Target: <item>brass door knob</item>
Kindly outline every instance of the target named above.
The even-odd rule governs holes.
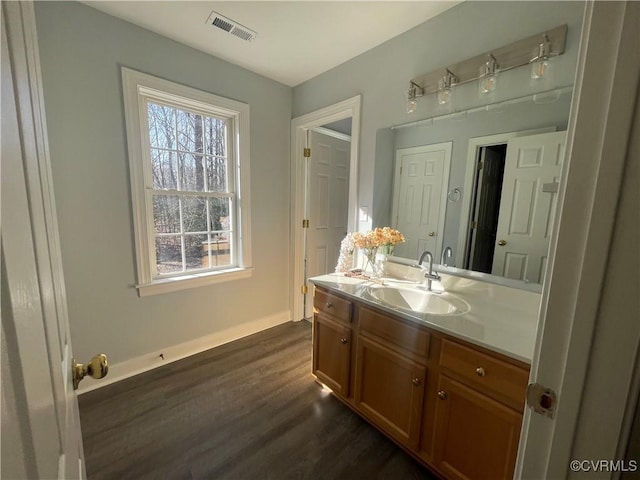
[[[421,382],[419,378],[415,377],[414,379],[413,377],[412,384],[415,386],[419,386]]]
[[[447,398],[447,395],[445,391],[442,390],[438,392],[437,395],[439,399],[443,400]]]
[[[484,377],[486,373],[484,368],[482,367],[478,367],[476,370],[477,375],[483,377]]]
[[[340,341],[342,344],[346,344],[348,341],[348,339],[346,338],[341,338]]]
[[[82,364],[73,359],[72,370],[74,390],[77,390],[80,382],[84,377],[88,375],[95,379],[100,379],[104,377],[108,374],[109,368],[107,356],[104,354],[98,354],[91,359],[87,364]]]
[[[499,246],[503,246],[507,244],[508,243],[504,240],[500,240],[497,242]]]
[[[436,232],[431,232],[427,235],[430,237],[432,237],[436,236]]]

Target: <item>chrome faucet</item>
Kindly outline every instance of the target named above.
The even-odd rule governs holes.
[[[422,264],[425,258],[427,259],[428,263],[428,271],[424,275],[426,279],[426,287],[428,291],[432,291],[432,283],[434,280],[438,281],[442,278],[438,274],[433,272],[433,257],[432,253],[428,251],[424,251],[421,255],[418,262],[418,266],[422,267]]]
[[[441,257],[440,265],[448,266],[447,264],[447,260],[452,257],[452,248],[448,246],[443,250]]]

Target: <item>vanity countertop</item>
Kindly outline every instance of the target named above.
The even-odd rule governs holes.
[[[524,362],[530,364],[533,356],[537,327],[540,298],[540,293],[527,291],[459,277],[443,274],[441,283],[447,293],[467,303],[470,307],[467,313],[448,315],[437,315],[413,312],[397,308],[381,302],[367,293],[367,288],[373,284],[367,280],[347,277],[343,274],[335,273],[309,278],[316,285],[354,297],[362,303],[371,305],[406,319]]]

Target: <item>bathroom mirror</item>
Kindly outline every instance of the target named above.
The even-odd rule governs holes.
[[[386,139],[376,144],[376,156],[389,158],[393,172],[387,185],[376,185],[375,195],[392,192],[386,200],[390,217],[382,222],[401,230],[407,238],[406,243],[397,247],[393,255],[415,261],[423,250],[433,251],[435,263],[439,263],[444,249],[450,247],[453,255],[445,262],[449,266],[539,285],[544,277],[551,228],[555,212],[572,92],[571,86],[537,94],[518,97],[457,112],[451,112],[378,131],[377,139]]]

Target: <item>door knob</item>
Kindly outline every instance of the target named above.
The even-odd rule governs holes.
[[[436,236],[436,232],[431,232],[427,235],[430,237],[432,237]]]
[[[499,246],[503,246],[507,244],[508,243],[504,240],[500,240],[497,242]]]
[[[77,390],[80,382],[86,375],[88,375],[95,379],[101,379],[107,375],[109,368],[107,356],[104,354],[98,354],[91,359],[87,364],[82,364],[73,359],[72,371],[73,377],[73,384],[74,390]]]

